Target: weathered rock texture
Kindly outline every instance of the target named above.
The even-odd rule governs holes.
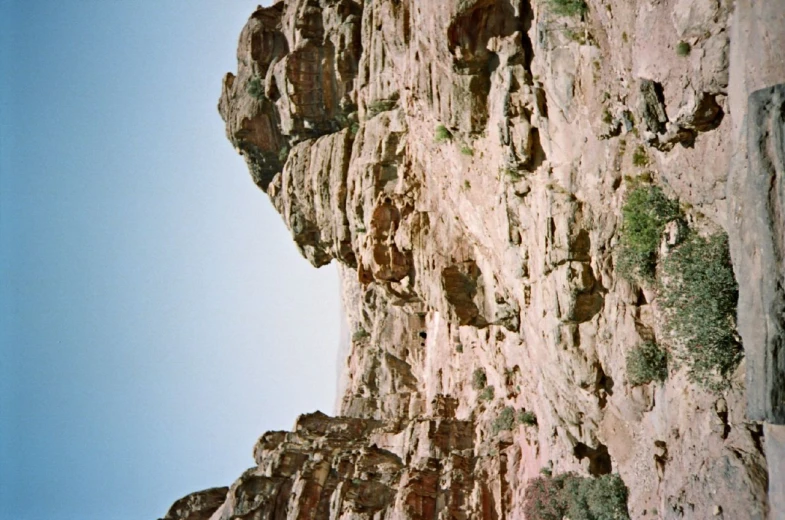
[[[783,422],[784,173],[785,169],[783,64],[785,3],[718,0],[589,0],[585,16],[557,17],[547,2],[502,0],[291,0],[255,11],[239,38],[238,73],[225,76],[219,108],[230,140],[245,157],[255,183],[268,194],[304,256],[317,267],[337,260],[343,281],[345,307],[353,335],[336,419],[317,414],[301,416],[293,432],[265,433],[254,451],[257,464],[235,483],[213,520],[236,518],[521,518],[525,484],[543,468],[599,475],[617,471],[630,489],[631,518],[763,519],[769,515],[767,451],[782,454],[781,434],[766,438],[761,420]],[[614,264],[622,202],[634,179],[652,178],[669,196],[680,199],[695,228],[728,231],[741,292],[740,331],[748,355],[721,396],[690,384],[682,370],[672,369],[667,382],[634,387],[627,382],[625,354],[641,341],[664,340],[655,288],[640,288],[618,277]],[[492,426],[505,406],[535,413],[538,425]],[[688,56],[676,55],[679,41],[691,44]],[[483,369],[486,381],[473,385],[476,369]],[[743,48],[753,33],[760,43]]]
[[[229,488],[225,487],[213,488],[190,494],[176,501],[167,513],[162,520],[209,520],[218,508],[222,506],[226,499]]]

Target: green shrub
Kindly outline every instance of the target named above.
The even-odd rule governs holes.
[[[536,416],[533,412],[521,410],[518,415],[517,419],[518,423],[530,426],[534,426],[537,425],[537,420]]]
[[[452,134],[445,126],[440,124],[436,127],[434,139],[435,143],[442,143],[448,140],[452,140]]]
[[[486,401],[490,401],[494,398],[495,392],[494,386],[490,385],[492,386],[486,386],[479,395],[479,399],[482,400]]]
[[[519,171],[515,169],[507,167],[503,169],[504,175],[511,181],[516,181],[520,179],[521,175]]]
[[[472,387],[476,390],[481,390],[486,387],[487,383],[487,376],[485,370],[482,368],[478,368],[473,372],[472,383]]]
[[[515,422],[515,410],[510,406],[504,408],[493,422],[492,425],[492,433],[495,435],[502,431],[508,431],[513,429]]]
[[[367,332],[364,328],[360,327],[353,333],[352,338],[353,341],[359,341],[366,338],[370,337],[370,333]]]
[[[262,100],[265,96],[263,83],[261,78],[255,75],[248,83],[246,90],[252,97],[258,100]]]
[[[717,391],[727,386],[728,378],[738,365],[744,354],[735,331],[738,288],[733,272],[728,245],[727,235],[720,233],[708,238],[692,235],[663,261],[660,283],[661,303],[665,316],[665,329],[672,339],[674,360],[687,366],[690,379],[708,389]]]
[[[460,150],[463,155],[472,156],[474,155],[473,149],[467,145],[463,145]]]
[[[527,520],[562,520],[565,516],[572,520],[630,520],[627,507],[628,491],[626,486],[619,475],[606,475],[596,478],[579,476],[573,473],[568,473],[554,476],[548,471],[541,471],[543,476],[530,480],[524,493],[524,514]]]
[[[284,163],[288,157],[289,152],[289,148],[288,145],[284,145],[279,151],[278,158],[280,162]]]
[[[354,121],[349,125],[350,132],[352,136],[356,136],[358,133],[360,129],[360,125],[358,121]]]
[[[551,10],[556,14],[564,16],[582,16],[587,12],[588,7],[585,1],[581,0],[547,0]]]
[[[667,366],[667,354],[664,350],[660,349],[656,343],[652,342],[645,342],[629,351],[626,357],[626,365],[629,382],[634,386],[642,385],[655,381],[664,381],[667,377],[668,373]]]
[[[662,233],[667,223],[680,217],[680,211],[678,203],[667,198],[657,186],[642,186],[633,190],[628,196],[622,210],[623,221],[616,268],[622,276],[630,280],[649,280],[653,279],[656,263],[656,255]]]
[[[632,161],[635,166],[640,167],[646,167],[649,163],[649,159],[645,149],[642,145],[639,145],[633,153]]]
[[[676,54],[681,57],[685,57],[689,55],[691,51],[691,46],[688,42],[680,41],[676,46]]]
[[[572,520],[626,520],[630,519],[627,507],[628,489],[618,474],[604,475],[597,478],[584,478],[573,475],[569,475],[565,480],[563,490],[566,504],[567,516]]]
[[[383,100],[378,100],[371,103],[367,106],[367,117],[370,118],[374,117],[380,113],[388,111],[393,109],[397,104],[397,99],[381,99]]]

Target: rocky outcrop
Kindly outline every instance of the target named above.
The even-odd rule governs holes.
[[[527,483],[543,471],[596,476],[618,473],[629,489],[630,518],[778,518],[781,465],[766,459],[782,452],[781,431],[761,421],[782,422],[783,349],[783,92],[776,47],[758,58],[741,48],[759,22],[762,40],[785,43],[782,6],[720,0],[588,1],[588,9],[559,10],[557,2],[494,0],[291,0],[255,10],[239,39],[237,73],[225,76],[219,107],[230,140],[245,157],[254,182],[267,193],[304,257],[315,266],[338,262],[351,337],[336,419],[320,414],[301,416],[292,432],[265,433],[254,451],[257,465],[235,482],[214,518],[523,518]],[[728,232],[740,297],[738,324],[747,356],[722,390],[707,390],[690,379],[685,368],[671,366],[666,381],[633,386],[625,365],[628,353],[643,341],[669,346],[657,285],[619,275],[621,207],[634,187],[651,182],[681,204],[684,223],[701,235]],[[681,223],[665,229],[661,249],[664,258],[683,239]]]
[[[468,517],[478,508],[471,495],[476,491],[482,493],[486,484],[474,480],[473,429],[471,422],[442,417],[421,417],[406,424],[349,418],[333,418],[317,413],[300,416],[292,432],[269,432],[262,436],[254,451],[258,466],[244,473],[233,485],[223,506],[213,516],[213,520],[279,518],[377,518],[394,510],[405,518]]]
[[[212,516],[226,500],[229,488],[225,487],[219,487],[217,488],[212,488],[190,494],[176,501],[167,513],[162,520],[209,520]]]
[[[749,392],[749,414],[751,418],[785,425],[785,83],[750,93],[747,117],[746,167],[734,181],[739,189],[732,194],[737,210],[734,223],[738,228],[735,256],[746,261],[738,263],[737,277],[747,290],[743,292],[740,308],[740,329],[746,343],[756,346],[749,359],[747,373]]]

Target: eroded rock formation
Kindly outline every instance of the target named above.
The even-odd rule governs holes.
[[[543,469],[587,475],[619,474],[629,489],[629,517],[761,519],[776,516],[783,464],[769,455],[785,452],[778,427],[758,422],[783,423],[783,347],[785,118],[784,64],[785,6],[728,0],[588,1],[588,9],[571,16],[557,14],[556,2],[503,0],[289,0],[255,11],[240,36],[237,73],[225,76],[219,107],[230,140],[246,159],[254,181],[270,198],[304,257],[316,267],[338,261],[352,337],[336,419],[318,413],[301,416],[292,432],[266,432],[255,447],[256,466],[236,480],[212,520],[279,518],[523,518],[525,485]],[[673,366],[666,382],[631,385],[624,357],[643,341],[665,341],[656,286],[624,280],[615,267],[623,201],[633,186],[650,181],[681,202],[687,222],[704,233],[728,231],[740,293],[739,328],[747,355],[722,393],[705,390]],[[499,423],[508,408],[537,419]],[[760,47],[744,47],[754,31]]]

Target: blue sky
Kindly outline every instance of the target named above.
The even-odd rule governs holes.
[[[250,452],[257,437],[268,429],[289,429],[298,413],[316,410],[332,412],[340,318],[338,281],[334,266],[314,270],[297,252],[279,216],[249,178],[243,162],[229,145],[216,109],[223,73],[235,70],[236,38],[258,1],[172,0],[117,1],[113,0],[0,1],[0,389],[0,517],[4,519],[153,519],[163,515],[174,500],[191,491],[229,483],[253,463]]]

